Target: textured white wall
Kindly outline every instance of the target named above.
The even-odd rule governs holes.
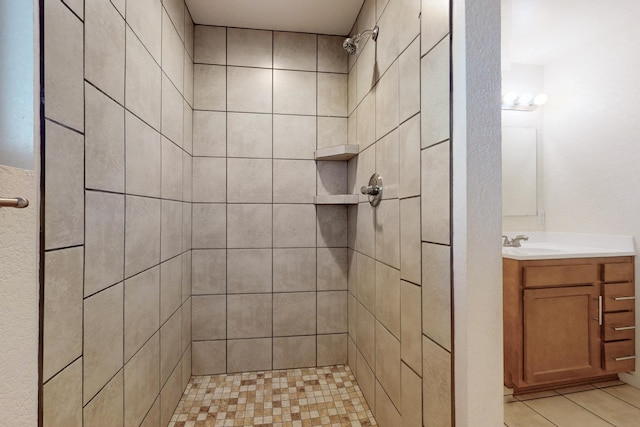
[[[640,237],[640,139],[640,103],[640,86],[637,81],[637,71],[640,67],[640,56],[636,55],[640,31],[639,27],[621,22],[617,31],[590,43],[545,67],[545,90],[549,93],[550,101],[545,107],[544,129],[545,201],[548,231],[633,235],[637,242]],[[630,383],[640,387],[640,375],[626,377]],[[638,16],[640,5],[636,4],[633,11],[627,11],[628,17]],[[640,279],[636,276],[636,294]],[[640,342],[640,336],[636,335],[636,347]],[[640,265],[636,261],[636,272]],[[640,354],[638,346],[635,353]]]

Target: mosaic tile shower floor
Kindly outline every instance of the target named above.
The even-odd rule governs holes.
[[[340,365],[328,367],[265,371],[224,375],[200,376],[192,377],[168,427],[266,426],[287,427],[328,426],[376,426],[376,422],[351,371],[347,366]]]

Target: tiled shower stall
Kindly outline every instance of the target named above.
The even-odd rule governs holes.
[[[452,425],[452,367],[450,179],[450,39],[449,0],[365,0],[351,33],[380,26],[378,42],[368,39],[353,57],[343,52],[341,36],[195,25],[183,0],[44,0],[45,133],[44,195],[45,267],[43,402],[44,426],[166,426],[191,375],[348,364],[381,426]],[[384,177],[383,201],[374,209],[363,195],[356,205],[315,205],[315,195],[358,193],[375,171]],[[360,154],[349,161],[315,161],[316,149],[357,143]]]

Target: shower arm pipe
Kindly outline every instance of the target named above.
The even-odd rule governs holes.
[[[377,25],[371,30],[366,30],[353,36],[352,39],[359,41],[363,36],[370,34],[372,34],[372,38],[375,42],[376,41],[379,33],[379,28]]]

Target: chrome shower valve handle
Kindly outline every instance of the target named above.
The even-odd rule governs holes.
[[[378,206],[382,198],[382,193],[383,189],[382,178],[379,174],[375,173],[371,176],[369,181],[369,185],[360,187],[362,194],[368,195],[369,203],[374,207]]]

